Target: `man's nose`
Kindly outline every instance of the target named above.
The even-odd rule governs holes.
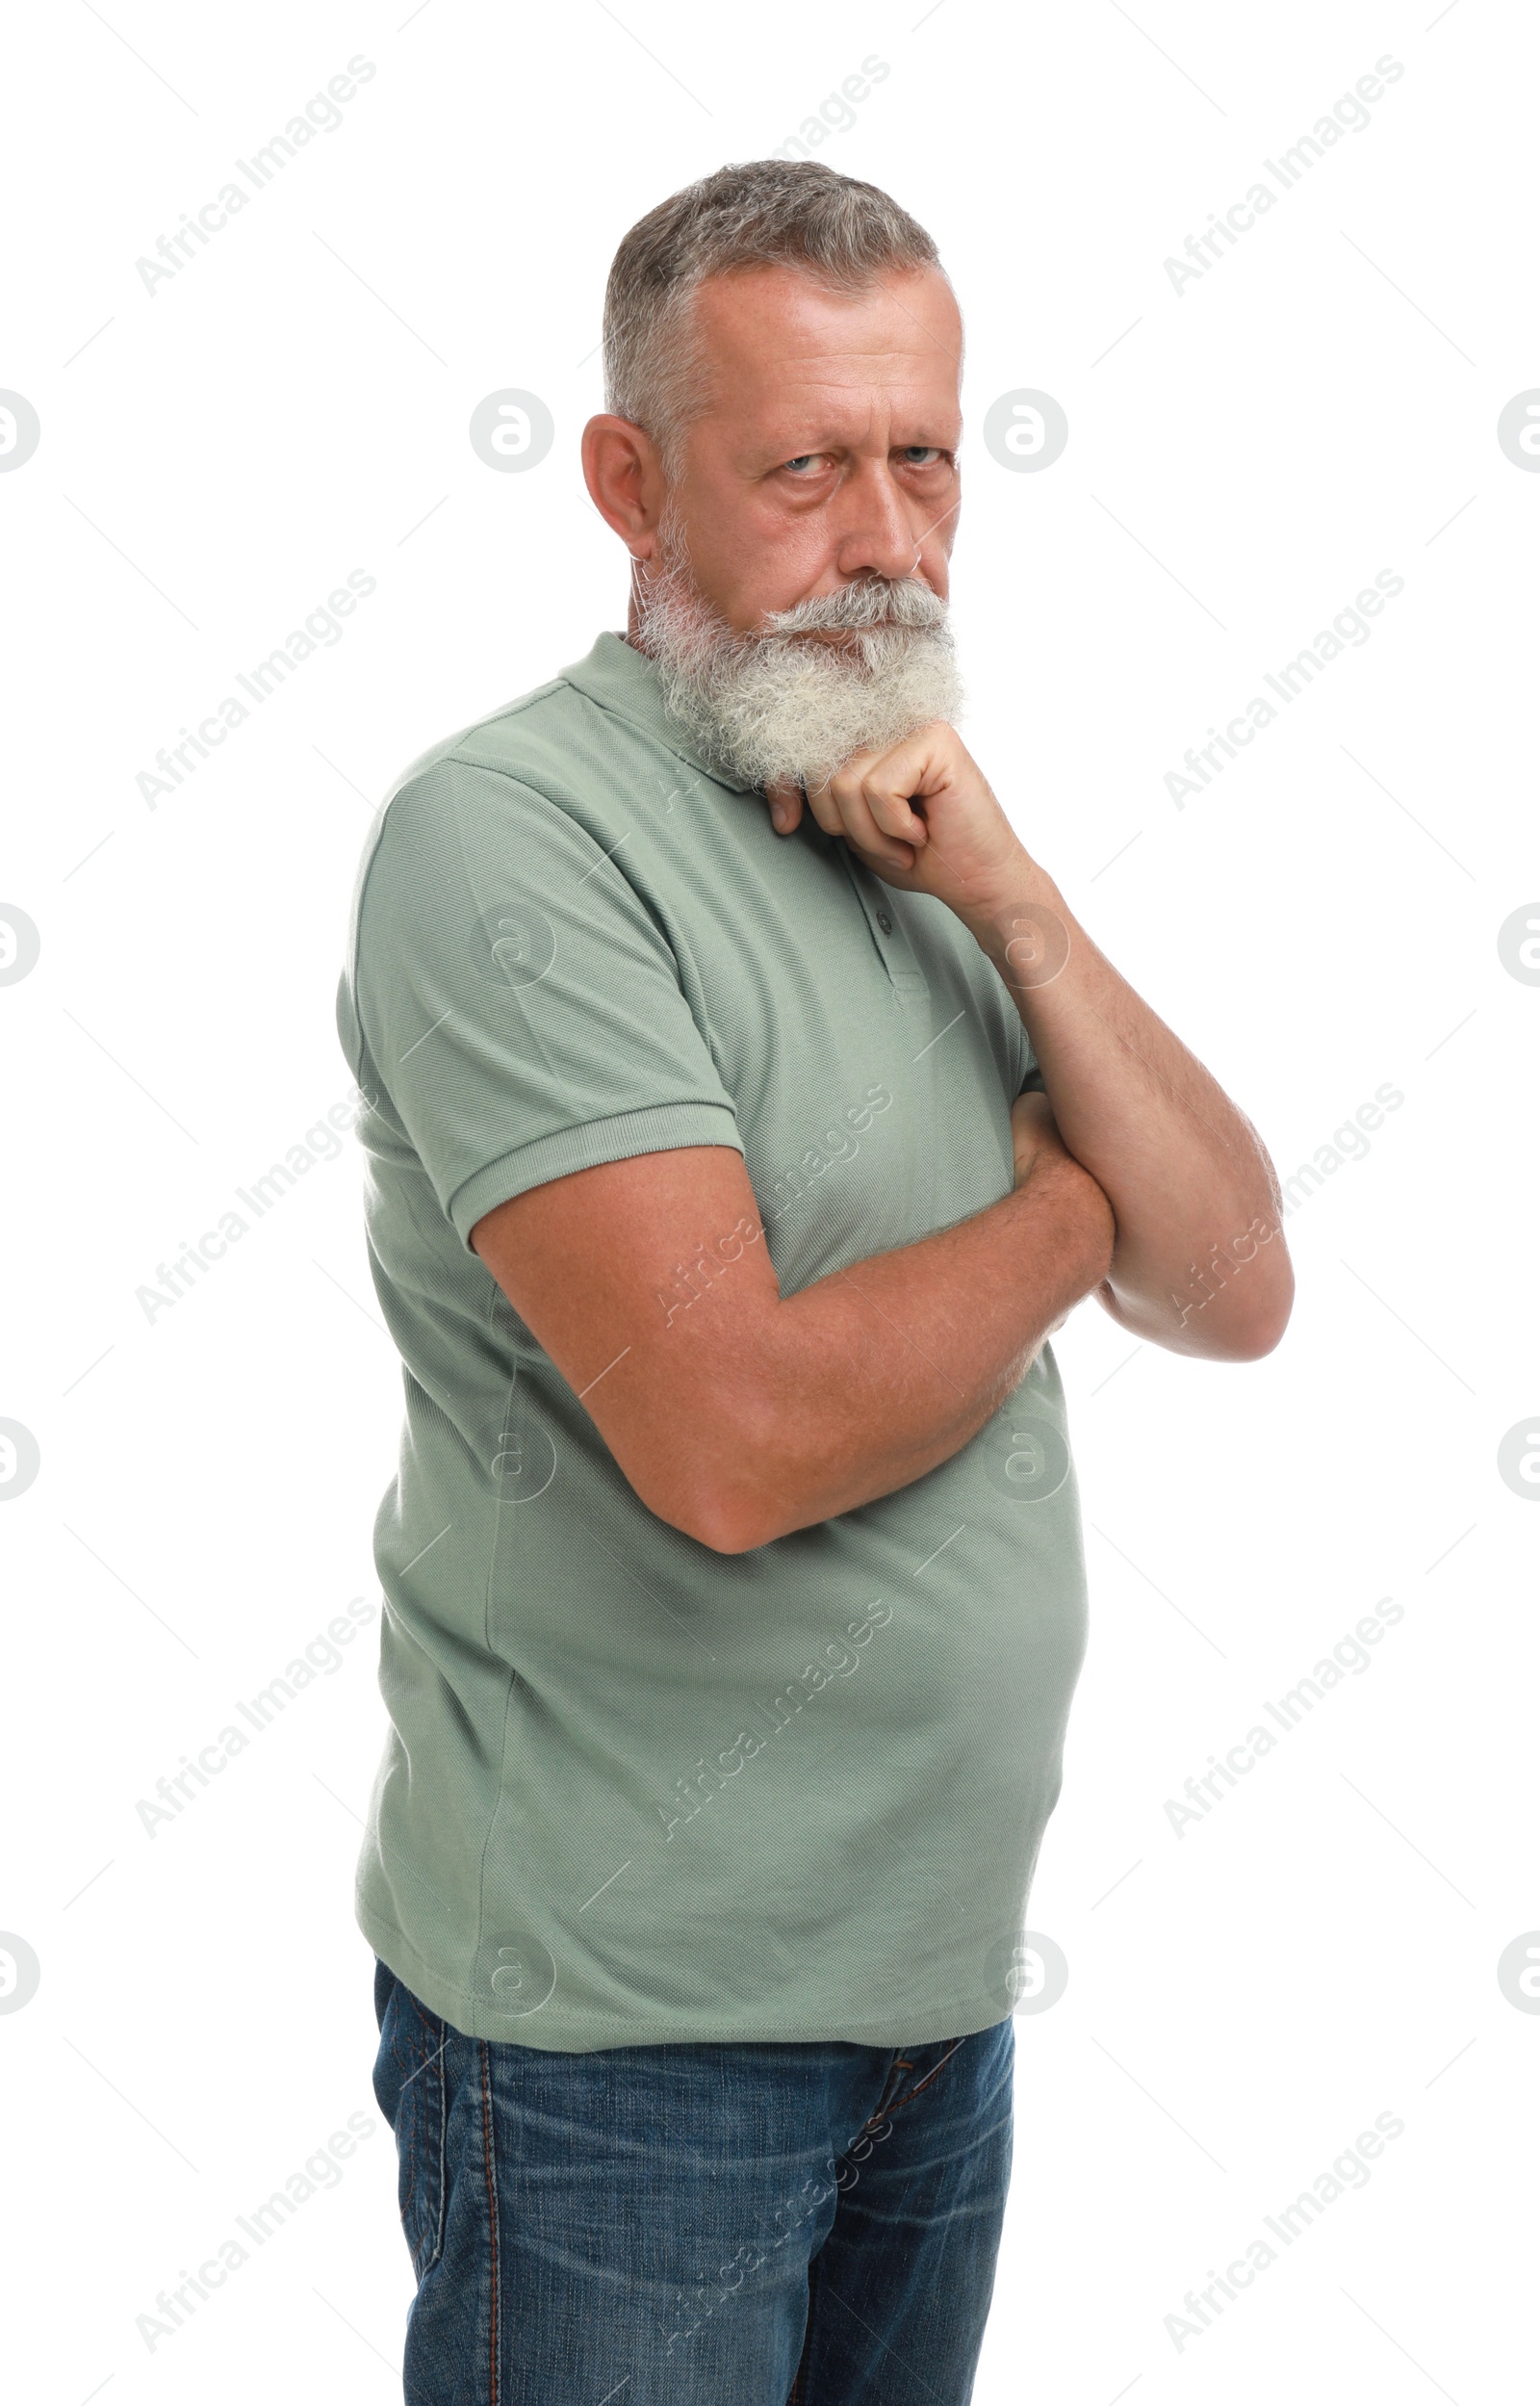
[[[920,548],[906,502],[886,464],[868,463],[846,484],[837,502],[841,522],[835,549],[835,564],[842,577],[876,576],[895,582],[909,578],[917,569]]]

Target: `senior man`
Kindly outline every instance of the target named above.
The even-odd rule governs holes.
[[[605,298],[606,401],[582,443],[588,492],[632,559],[628,632],[416,763],[377,816],[360,870],[338,1026],[363,1094],[372,1270],[404,1368],[407,1427],[374,1536],[385,1598],[381,1682],[392,1721],[360,1868],[359,1921],[376,1954],[377,2095],[398,2137],[401,2211],[418,2284],[405,2343],[412,2406],[850,2406],[967,2399],[988,2310],[1010,2163],[1013,2035],[1025,1906],[1085,1643],[1084,1566],[1063,1390],[1047,1335],[1090,1293],[1129,1332],[1182,1353],[1244,1361],[1277,1343],[1292,1299],[1270,1163],[1245,1117],[1098,951],[963,748],[945,596],[959,504],[961,317],[932,240],[891,198],[812,162],[727,168],[654,208],[622,242]]]

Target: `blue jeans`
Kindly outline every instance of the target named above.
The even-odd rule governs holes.
[[[374,1998],[381,2034],[373,2089],[398,2143],[400,2214],[419,2288],[408,2316],[404,2367],[405,2406],[967,2406],[989,2302],[1011,2163],[1014,2026],[1010,2019],[972,2036],[894,2050],[843,2042],[642,2045],[574,2054],[468,2038],[431,2013],[379,1962]]]

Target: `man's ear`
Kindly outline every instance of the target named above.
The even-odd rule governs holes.
[[[581,449],[583,473],[590,498],[607,525],[620,536],[635,560],[654,556],[657,527],[666,489],[660,458],[652,437],[637,424],[613,413],[601,413],[586,423]]]

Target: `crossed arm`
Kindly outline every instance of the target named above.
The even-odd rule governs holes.
[[[515,1197],[475,1225],[470,1241],[585,1406],[634,1491],[653,1512],[715,1551],[738,1554],[895,1491],[953,1456],[1019,1383],[1045,1336],[1105,1275],[1113,1253],[1113,1216],[1102,1190],[1060,1144],[1040,1098],[1024,1097],[1014,1111],[1016,1184],[1000,1202],[912,1245],[871,1257],[782,1299],[744,1160],[730,1147],[686,1148],[585,1169]],[[675,1265],[690,1265],[701,1298],[680,1308]]]
[[[741,1553],[898,1490],[957,1453],[1021,1381],[1043,1339],[1090,1292],[1131,1332],[1179,1353],[1240,1361],[1270,1352],[1286,1325],[1294,1294],[1271,1165],[1253,1127],[1080,928],[1054,884],[1024,850],[952,729],[936,726],[880,757],[862,754],[808,800],[821,822],[895,887],[935,893],[962,918],[1014,996],[1041,1071],[1046,1095],[1021,1097],[1013,1112],[1016,1171],[1014,1192],[970,1218],[782,1298],[743,1159],[728,1147],[686,1148],[579,1171],[511,1200],[475,1224],[471,1243],[589,1411],[627,1479],[650,1510],[714,1551]],[[673,1286],[676,1265],[701,1258],[699,1302],[680,1311]]]

